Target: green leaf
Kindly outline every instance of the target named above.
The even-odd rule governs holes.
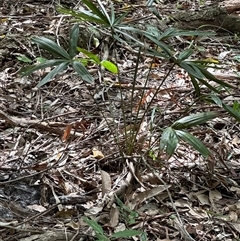
[[[17,59],[25,63],[32,63],[32,60],[28,58],[28,57],[24,55],[19,55],[21,56],[17,56]]]
[[[228,83],[221,80],[217,78],[204,68],[205,67],[199,66],[199,69],[206,78],[215,82],[222,86],[229,87],[229,88],[233,88],[231,84],[228,84]]]
[[[117,18],[114,23],[115,26],[120,24],[128,14],[130,12],[126,12],[124,13]]]
[[[86,217],[83,217],[83,221],[85,222],[98,234],[104,235],[104,233],[102,227],[94,220],[90,219]]]
[[[202,68],[198,65],[192,62],[186,61],[181,62],[177,61],[177,64],[181,67],[185,69],[187,71],[191,78],[192,81],[194,77],[195,78],[199,80],[199,82],[200,82],[206,86],[213,91],[217,93],[219,93],[219,91],[205,80],[203,80],[209,77],[204,75],[206,74],[203,74]],[[196,83],[192,82],[194,86],[194,88]]]
[[[145,232],[143,232],[140,237],[140,240],[143,241],[147,241],[148,240],[147,233]]]
[[[172,51],[169,45],[167,45],[164,43],[160,41],[151,35],[147,34],[144,35],[151,40],[153,42],[160,48],[170,57],[172,57],[173,53],[172,55]]]
[[[107,24],[106,23],[96,15],[94,15],[94,14],[90,12],[85,10],[81,10],[81,13],[77,13],[76,11],[67,9],[65,8],[60,7],[59,6],[58,11],[62,13],[71,15],[71,16],[75,17],[79,20],[80,19],[84,21],[88,21],[103,25]]]
[[[121,231],[114,233],[115,234],[111,235],[111,238],[122,238],[131,237],[139,235],[143,234],[142,233],[142,231],[134,230],[123,230],[125,231]]]
[[[198,79],[203,79],[204,77],[204,76],[198,68],[195,68],[197,67],[193,64],[186,61],[181,61],[183,62],[178,62],[178,65],[187,71],[189,74]]]
[[[112,1],[111,3],[111,7],[110,5],[111,9],[111,20],[110,18],[111,22],[111,26],[113,26],[115,23],[115,12],[114,7]]]
[[[106,235],[105,236],[102,228],[101,225],[100,225],[94,220],[90,219],[86,217],[83,217],[83,221],[89,225],[94,231],[95,232],[98,239],[96,240],[101,241],[109,241],[111,240],[107,238]]]
[[[169,58],[169,55],[166,55],[162,52],[164,51],[159,50],[161,51],[153,49],[152,49],[147,48],[149,49],[145,50],[146,54],[150,55],[154,57],[159,57],[167,60],[172,59],[171,55]]]
[[[109,61],[105,60],[103,60],[102,62],[101,60],[101,65],[107,69],[109,71],[115,74],[118,73],[118,69],[116,65],[113,63]]]
[[[221,92],[206,81],[207,80],[202,79],[198,79],[199,81],[200,82],[204,85],[208,87],[208,88],[214,92],[219,94]]]
[[[171,125],[172,128],[176,130],[178,130],[192,127],[193,126],[199,125],[205,123],[205,122],[214,118],[218,116],[218,113],[216,112],[203,112],[205,113],[192,114],[194,115],[187,116],[182,118]]]
[[[106,25],[105,21],[104,21],[97,16],[92,14],[91,12],[85,11],[81,13],[77,13],[76,16],[76,17],[85,20],[83,21],[87,21],[102,25]]]
[[[96,241],[110,241],[110,239],[108,239],[105,235],[101,234],[97,234],[96,232],[96,237],[97,237]]]
[[[234,99],[233,105],[232,109],[233,107],[234,110],[239,112],[240,110],[240,102],[239,102],[235,100]]]
[[[94,80],[92,76],[84,66],[81,62],[77,61],[73,61],[72,64],[72,65],[74,69],[83,80],[89,83],[93,83]]]
[[[197,138],[191,134],[190,133],[179,130],[176,130],[177,137],[178,136],[183,140],[188,143],[193,147],[200,153],[201,153],[201,155],[207,158],[209,156],[210,152],[202,142]]]
[[[79,25],[77,24],[75,24],[72,29],[70,33],[69,49],[69,54],[72,59],[76,54],[77,47],[79,35]]]
[[[221,104],[223,104],[223,108],[232,116],[239,122],[240,122],[240,112],[236,110],[235,110],[231,107],[223,103]]]
[[[83,3],[87,5],[90,10],[101,19],[104,23],[108,25],[110,24],[109,19],[109,17],[107,13],[106,12],[105,8],[101,5],[99,6],[103,9],[101,10],[105,10],[104,14],[102,13],[92,1],[84,0],[82,0]],[[98,3],[99,5],[99,0]]]
[[[162,33],[158,30],[158,40],[161,40],[162,41],[167,39],[173,36],[175,36],[177,30],[174,28],[169,28]],[[154,35],[156,35],[155,33]]]
[[[179,33],[180,35],[180,31],[178,29],[174,28],[168,28],[159,36],[159,40],[165,40],[171,37],[178,36],[180,36]]]
[[[216,104],[220,107],[223,107],[222,101],[221,100],[218,96],[214,95],[209,95],[209,96],[214,102]]]
[[[25,76],[29,75],[38,70],[47,68],[48,67],[52,67],[60,64],[66,62],[66,60],[64,59],[54,59],[52,60],[48,60],[42,63],[35,65],[28,66],[24,68],[23,68],[18,72],[22,75]],[[68,64],[68,61],[67,62]]]
[[[111,26],[113,25],[110,25],[114,22],[111,20],[109,15],[106,9],[103,5],[101,0],[97,0],[98,3],[101,9],[104,16],[107,20],[107,22],[106,23]]]
[[[42,57],[37,57],[36,60],[38,63],[43,63],[47,61],[47,59]],[[65,59],[64,61],[66,61]]]
[[[178,139],[174,129],[170,128],[172,127],[167,127],[163,132],[161,137],[160,144],[160,150],[164,150],[165,146],[167,154],[172,155],[174,152],[176,148],[178,143]]]
[[[130,214],[131,210],[131,209],[122,202],[121,199],[120,199],[116,196],[115,196],[118,206],[127,212],[129,212]]]
[[[90,59],[86,58],[77,58],[76,60],[81,62],[84,66],[86,66],[91,62]]]
[[[77,50],[85,55],[95,62],[96,64],[100,64],[100,60],[98,56],[90,52],[85,49],[77,47]]]
[[[195,78],[196,77],[194,77],[190,75],[191,81],[193,85],[197,96],[200,96],[200,89],[199,84]]]
[[[119,27],[119,26],[114,30],[118,33],[119,33],[132,40],[136,43],[140,45],[140,46],[144,46],[144,43],[139,40],[135,38],[130,34],[126,33],[128,32],[122,31],[125,30],[126,27]],[[115,35],[114,34],[114,38],[121,42],[124,42],[125,44],[126,41],[120,39],[119,36]]]
[[[47,38],[43,37],[33,37],[31,40],[35,43],[36,43],[42,48],[46,50],[50,53],[61,58],[67,59],[67,60],[71,59],[69,54],[60,46],[51,40]]]
[[[199,64],[196,63],[199,61],[184,61],[179,63],[178,63],[180,67],[184,68],[189,74],[197,78],[198,79],[205,85],[214,91],[217,92],[216,89],[206,82],[204,79],[207,79],[215,82],[222,86],[233,88],[231,87],[233,86],[217,78],[208,71],[207,72],[206,66],[202,66]]]
[[[83,217],[83,221],[87,223],[91,228],[93,228],[94,231],[99,234],[104,234],[102,227],[94,220],[86,218],[88,217]]]
[[[186,59],[193,54],[194,50],[193,52],[193,49],[187,49],[183,51],[179,54],[179,55],[177,59],[182,61]]]
[[[169,28],[160,36],[161,40],[163,40],[171,37],[182,36],[211,36],[216,35],[216,33],[208,31],[187,31],[174,28]]]
[[[47,83],[52,79],[58,74],[65,69],[66,69],[69,64],[68,62],[64,62],[62,63],[56,67],[50,72],[40,81],[36,87],[38,87],[38,88],[42,86]]]

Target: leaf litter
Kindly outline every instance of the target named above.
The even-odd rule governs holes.
[[[134,71],[135,59],[133,52],[127,56],[123,47],[124,59],[119,67],[123,73],[121,86],[112,81],[115,77],[110,74],[101,77],[106,80],[95,87],[89,84],[83,85],[81,80],[72,73],[65,72],[49,84],[38,90],[33,89],[40,78],[48,73],[44,72],[34,73],[32,79],[15,75],[21,64],[12,56],[6,56],[1,67],[0,114],[0,129],[1,133],[0,144],[0,208],[1,218],[0,227],[2,240],[28,239],[49,240],[95,240],[94,233],[83,220],[83,216],[88,217],[100,223],[104,232],[110,236],[119,231],[130,229],[143,230],[147,235],[147,240],[238,240],[240,235],[239,216],[239,139],[239,124],[228,117],[222,116],[209,122],[206,126],[202,125],[193,128],[191,132],[203,141],[212,152],[210,160],[204,159],[197,151],[182,142],[178,142],[175,154],[170,157],[163,153],[158,153],[157,149],[146,155],[150,143],[154,143],[160,128],[171,125],[186,109],[191,102],[193,111],[210,108],[202,103],[194,103],[193,91],[188,77],[183,70],[176,69],[171,75],[152,103],[152,108],[164,110],[156,114],[157,121],[153,122],[150,118],[146,118],[140,123],[129,123],[125,126],[119,108],[124,103],[126,112],[136,113],[144,109],[150,103],[161,78],[168,67],[167,63],[162,63],[157,60],[152,66],[151,82],[145,83],[149,62],[147,58],[139,65],[138,85],[133,94],[131,92],[131,77]],[[7,16],[0,21],[4,29],[9,28],[9,33],[19,36],[25,31],[30,35],[56,35],[62,23],[61,32],[68,28],[67,21],[61,18],[51,3],[39,6],[29,3],[22,3],[15,6],[14,14],[9,12],[8,5],[0,5]],[[221,60],[224,72],[212,68],[211,72],[235,85],[238,79],[234,74],[235,70],[226,71],[235,54],[222,44],[214,48],[210,46],[220,40],[213,36],[210,42],[202,42],[206,52],[201,53],[206,57]],[[40,54],[29,41],[18,36],[11,46],[6,44],[6,49],[25,55],[27,50],[29,57],[35,57]],[[124,139],[136,132],[136,141],[134,155],[121,155],[121,146],[116,146],[113,131],[118,132],[119,143],[125,143]],[[237,91],[226,95],[226,100],[230,102],[236,98]],[[132,95],[135,105],[130,110],[129,99]],[[144,15],[144,7],[133,13]],[[187,41],[178,37],[179,45]],[[133,240],[143,240],[138,235]],[[116,4],[128,7],[120,1]],[[93,68],[92,73],[98,73]],[[27,11],[21,16],[22,11]],[[120,87],[124,90],[121,94]]]

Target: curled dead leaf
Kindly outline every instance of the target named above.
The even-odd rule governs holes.
[[[72,126],[74,125],[70,124],[66,126],[64,133],[62,137],[62,141],[67,141],[69,139],[72,128]]]

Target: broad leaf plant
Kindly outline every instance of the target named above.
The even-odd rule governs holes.
[[[75,22],[83,22],[92,23],[95,27],[100,29],[114,40],[123,43],[128,43],[130,46],[134,44],[134,48],[139,50],[139,55],[143,52],[154,58],[166,59],[171,65],[170,70],[167,71],[165,76],[157,88],[152,99],[148,105],[141,121],[143,120],[153,101],[163,84],[175,66],[182,68],[188,73],[197,97],[204,99],[214,104],[223,109],[238,121],[240,121],[240,114],[239,109],[231,107],[223,102],[219,97],[220,89],[231,89],[233,86],[217,78],[208,71],[207,67],[212,61],[200,60],[192,60],[191,57],[195,50],[191,42],[188,48],[177,54],[171,45],[167,41],[178,36],[201,36],[212,35],[215,33],[200,31],[185,31],[174,28],[169,28],[162,32],[156,28],[152,28],[145,30],[134,27],[125,19],[129,12],[122,13],[118,17],[112,3],[110,7],[110,14],[104,6],[101,0],[96,0],[97,4],[89,0],[81,0],[86,8],[78,11],[59,7],[59,11],[65,14],[72,16]],[[55,77],[57,74],[71,66],[81,77],[85,81],[89,83],[93,83],[93,78],[87,69],[87,62],[90,61],[96,64],[101,65],[112,72],[118,74],[118,69],[116,65],[109,61],[105,60],[101,61],[98,56],[84,49],[77,46],[79,34],[79,27],[76,23],[71,30],[68,52],[56,43],[44,37],[33,37],[32,41],[56,57],[55,58],[39,64],[30,66],[22,70],[22,75],[28,75],[38,70],[49,67],[54,67],[39,83],[36,87],[40,87]],[[159,140],[159,150],[167,152],[170,156],[173,155],[180,140],[184,141],[189,144],[207,158],[210,152],[200,140],[188,132],[187,129],[200,125],[218,116],[220,112],[202,112],[183,117],[173,123],[172,125],[161,130],[162,134]],[[136,141],[137,132],[132,131],[132,138],[127,137],[126,139],[131,140],[130,147],[126,153],[130,156],[134,151],[134,145]],[[138,68],[139,56],[138,58],[135,69],[135,75],[132,81],[132,94],[135,90]],[[201,89],[202,85],[206,86],[212,93],[209,95],[202,96]],[[82,53],[88,58],[83,60],[77,56],[78,51]],[[143,36],[151,44],[147,45],[141,40]],[[93,223],[86,219],[89,225],[93,227]],[[133,99],[131,100],[132,110],[134,107]],[[99,235],[103,235],[101,229]],[[126,129],[124,134],[128,135]],[[214,86],[209,82],[214,82]],[[151,66],[148,71],[151,72]],[[127,116],[122,119],[126,120]],[[133,115],[130,119],[134,119]]]

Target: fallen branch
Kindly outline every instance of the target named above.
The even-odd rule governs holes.
[[[4,111],[0,110],[0,118],[4,119],[6,122],[12,126],[24,127],[25,128],[30,126],[35,128],[39,130],[55,134],[62,136],[64,132],[64,130],[60,128],[65,127],[66,127],[67,124],[66,123],[54,122],[49,122],[38,120],[29,120],[24,118],[20,118],[6,114]],[[82,137],[83,135],[82,133],[76,132],[72,132],[74,133],[70,133],[75,137]]]

